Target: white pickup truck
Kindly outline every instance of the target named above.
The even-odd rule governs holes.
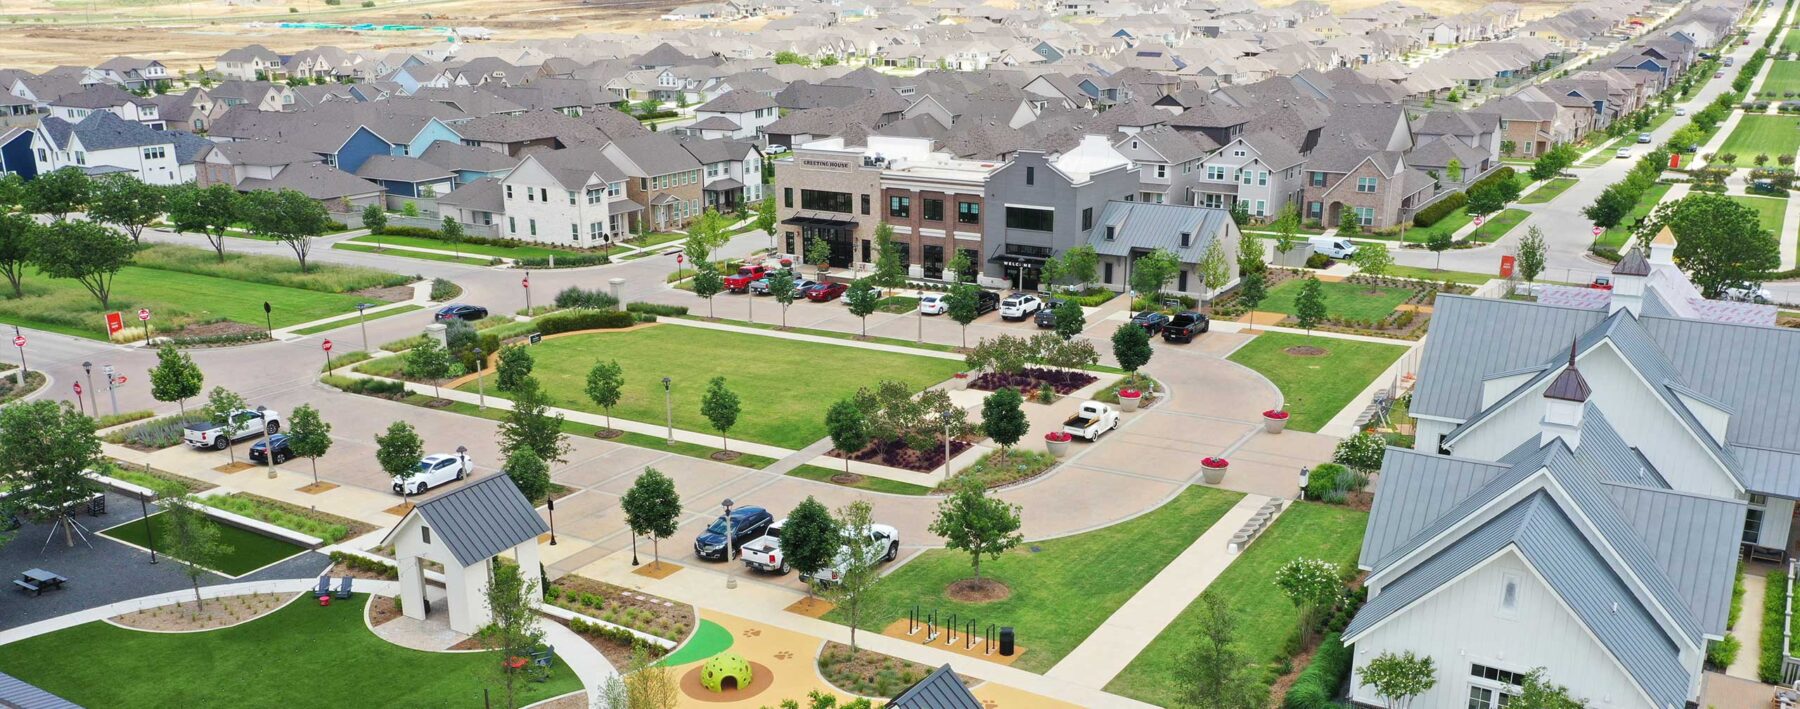
[[[1091,442],[1097,440],[1101,435],[1118,427],[1120,422],[1119,413],[1112,407],[1099,401],[1087,401],[1082,404],[1076,415],[1065,421],[1063,431],[1068,434]]]
[[[247,410],[233,412],[229,426],[222,426],[213,422],[205,422],[190,424],[185,427],[183,438],[188,445],[195,448],[210,448],[223,450],[233,441],[264,433],[272,435],[278,432],[281,426],[281,415],[275,410]]]
[[[746,566],[762,571],[786,575],[790,569],[783,556],[780,544],[780,532],[786,521],[783,517],[768,528],[764,536],[759,537],[744,545],[739,550],[740,558]]]
[[[871,556],[870,563],[892,562],[897,557],[900,544],[897,529],[890,526],[879,524],[871,524],[860,532],[869,536],[868,552]],[[830,567],[820,571],[816,576],[801,575],[801,580],[810,582],[815,580],[824,585],[835,583],[842,579],[844,572],[849,567],[850,555],[849,547],[840,547],[839,551]]]

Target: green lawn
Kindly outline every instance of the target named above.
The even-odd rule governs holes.
[[[1639,220],[1649,215],[1673,186],[1669,184],[1657,183],[1648,188],[1639,202],[1619,224],[1606,230],[1599,238],[1600,245],[1616,249],[1622,247],[1631,235],[1631,227]]]
[[[213,523],[220,531],[219,541],[232,549],[207,567],[233,577],[242,576],[268,565],[286,559],[306,550],[302,546],[225,524]],[[133,521],[101,531],[102,535],[147,548],[151,546],[147,537],[145,525],[140,521]],[[152,526],[159,525],[162,511],[148,517]]]
[[[429,261],[459,263],[469,265],[484,266],[490,264],[490,259],[468,256],[458,257],[453,254],[441,254],[401,249],[380,249],[372,245],[368,245],[344,242],[332,244],[332,249],[366,253],[370,253]]]
[[[533,371],[559,406],[603,414],[584,394],[586,375],[596,361],[616,360],[624,370],[626,388],[613,416],[650,423],[666,421],[662,376],[674,377],[673,409],[676,427],[699,432],[714,431],[700,412],[700,399],[712,377],[721,376],[741,400],[741,413],[729,436],[798,450],[826,436],[823,413],[830,404],[889,378],[903,381],[916,390],[941,382],[965,367],[962,361],[919,356],[672,325],[664,325],[627,332],[598,333],[546,340],[530,349],[537,362]],[[474,392],[474,382],[462,388]]]
[[[1604,143],[1600,150],[1586,159],[1581,160],[1577,163],[1577,167],[1598,167],[1616,159],[1615,150],[1625,144],[1620,143],[1621,138],[1615,138]]]
[[[1371,294],[1369,286],[1338,281],[1320,281],[1328,313],[1334,317],[1362,320],[1371,320],[1386,317],[1414,294],[1409,289],[1381,287]],[[1284,313],[1290,315],[1296,315],[1295,301],[1304,283],[1305,279],[1290,279],[1269,290],[1266,298],[1258,307],[1259,311]]]
[[[865,605],[864,628],[874,630],[906,617],[915,604],[925,613],[935,609],[941,618],[956,612],[959,622],[974,620],[981,628],[991,623],[1017,628],[1019,644],[1027,650],[1012,666],[1041,674],[1051,668],[1242,498],[1239,493],[1195,486],[1188,488],[1163,507],[1128,521],[1073,536],[1027,544],[982,564],[982,576],[1003,581],[1012,590],[1009,599],[983,604],[965,604],[949,600],[942,591],[951,583],[972,576],[969,556],[961,551],[931,549],[887,576],[871,593]],[[833,611],[826,619],[844,623],[841,612]]]
[[[1554,178],[1549,180],[1532,192],[1519,199],[1520,204],[1537,204],[1551,201],[1576,183],[1575,178]]]
[[[467,243],[455,246],[443,241],[429,238],[397,235],[365,235],[352,238],[347,241],[379,245],[391,245],[442,250],[454,252],[459,249],[465,255],[472,254],[508,258],[543,258],[554,255],[564,256],[581,252],[537,246],[501,246]]]
[[[89,707],[281,707],[298,703],[353,707],[435,707],[483,705],[485,689],[496,700],[504,694],[493,666],[499,661],[495,653],[435,653],[407,649],[378,638],[363,624],[368,595],[359,594],[325,608],[302,598],[265,617],[241,625],[197,633],[155,633],[126,629],[98,621],[12,643],[0,655],[0,670],[69,700]],[[546,683],[521,682],[520,706],[581,689],[580,679],[558,658]]]
[[[1438,282],[1449,281],[1455,283],[1477,286],[1483,285],[1488,281],[1499,277],[1497,272],[1493,274],[1485,274],[1447,270],[1437,271],[1424,267],[1405,266],[1396,264],[1390,267],[1388,275],[1392,276],[1417,279]]]
[[[1757,154],[1768,154],[1772,162],[1779,155],[1792,155],[1800,150],[1800,117],[1777,115],[1745,115],[1717,152],[1716,162],[1725,164],[1722,155],[1736,154],[1735,166],[1751,166]]]
[[[1762,227],[1771,231],[1779,241],[1782,237],[1788,200],[1784,198],[1757,196],[1746,196],[1730,195],[1733,201],[1752,207],[1758,211]]]
[[[362,318],[352,317],[325,323],[294,331],[295,334],[304,335],[314,334],[352,325],[356,325],[364,320],[371,321],[395,315],[403,314],[423,309],[423,305],[409,304],[386,310],[368,313]]]
[[[265,325],[262,303],[271,302],[273,326],[277,328],[353,312],[356,304],[367,300],[357,296],[246,282],[239,280],[133,266],[122,269],[114,281],[110,307],[105,309],[85,288],[71,280],[50,279],[34,271],[24,280],[25,298],[0,300],[0,322],[44,329],[95,339],[105,339],[105,314],[110,311],[125,312],[129,327],[138,327],[133,312],[142,307],[153,311],[152,329],[158,332],[191,323],[222,319],[258,326]]]
[[[675,232],[658,232],[643,236],[634,236],[622,242],[622,245],[645,248],[650,248],[687,238],[687,234]]]
[[[1776,97],[1766,100],[1792,100],[1781,95],[1786,92],[1800,92],[1800,61],[1772,61],[1768,72],[1758,92],[1776,91]],[[1784,47],[1794,45],[1796,38],[1793,33],[1784,42]]]
[[[1343,339],[1282,333],[1262,333],[1228,358],[1263,374],[1280,389],[1291,417],[1288,428],[1315,433],[1357,396],[1405,351],[1403,346]],[[1291,355],[1286,350],[1297,345],[1324,349],[1327,354],[1316,356]]]
[[[1510,208],[1485,218],[1482,225],[1474,230],[1469,236],[1470,240],[1486,243],[1490,243],[1503,237],[1528,217],[1530,213],[1524,210]]]
[[[1279,567],[1296,558],[1319,558],[1352,568],[1357,558],[1368,514],[1344,507],[1301,502],[1289,508],[1203,592],[1226,599],[1236,621],[1236,641],[1251,660],[1269,669],[1266,681],[1274,681],[1274,668],[1290,635],[1298,631],[1298,612],[1286,595],[1273,582]],[[1169,625],[1104,689],[1109,692],[1164,706],[1178,704],[1177,672],[1179,663],[1200,634],[1199,601],[1193,603]]]
[[[925,495],[931,492],[931,487],[870,476],[864,476],[854,484],[845,484],[833,482],[830,478],[843,472],[841,468],[829,468],[808,464],[804,464],[787,473],[787,475],[815,481],[827,482],[865,491],[907,495]]]

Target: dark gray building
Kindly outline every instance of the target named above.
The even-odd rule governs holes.
[[[985,200],[988,212],[982,243],[982,282],[986,285],[1038,289],[1042,263],[1062,251],[1088,242],[1088,235],[1109,200],[1133,200],[1139,188],[1139,176],[1131,164],[1112,147],[1105,136],[1086,136],[1079,145],[1055,157],[1036,151],[1019,150],[1008,164],[996,171],[987,182]]]

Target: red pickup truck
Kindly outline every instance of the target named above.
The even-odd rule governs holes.
[[[770,270],[762,264],[741,266],[735,274],[726,276],[723,281],[725,286],[730,292],[741,293],[747,292],[751,283],[765,277]]]

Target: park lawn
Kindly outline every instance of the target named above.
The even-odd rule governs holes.
[[[1456,231],[1472,222],[1473,216],[1468,213],[1466,207],[1460,207],[1428,227],[1408,227],[1403,238],[1403,242],[1418,243],[1424,243],[1428,242],[1432,234],[1440,232],[1454,235]]]
[[[1750,114],[1741,117],[1740,122],[1717,152],[1715,159],[1719,164],[1724,164],[1723,155],[1734,154],[1736,158],[1735,165],[1750,166],[1757,154],[1767,154],[1771,160],[1780,155],[1792,155],[1800,150],[1800,117],[1777,115]]]
[[[1496,274],[1491,274],[1444,270],[1434,270],[1424,267],[1405,266],[1397,264],[1389,267],[1387,275],[1397,277],[1409,278],[1440,283],[1447,281],[1455,283],[1476,286],[1484,285],[1487,281],[1500,277]]]
[[[1413,291],[1401,288],[1379,287],[1374,294],[1367,285],[1336,281],[1320,281],[1327,311],[1334,317],[1359,320],[1371,320],[1384,318],[1413,296]],[[1286,280],[1268,291],[1266,299],[1260,303],[1257,309],[1263,312],[1280,312],[1292,316],[1297,314],[1295,302],[1306,279]]]
[[[343,242],[332,244],[332,249],[400,257],[431,261],[457,263],[480,266],[490,265],[491,259],[468,256],[458,257],[453,254],[441,254],[401,249],[380,249],[372,245]]]
[[[1291,415],[1288,428],[1315,433],[1356,397],[1407,349],[1403,346],[1334,338],[1283,333],[1261,333],[1253,340],[1231,354],[1229,359],[1257,371],[1272,381],[1283,394],[1286,409]],[[1316,356],[1290,355],[1285,350],[1298,345],[1325,349],[1327,354]]]
[[[370,312],[361,319],[354,317],[344,318],[294,331],[294,334],[303,335],[314,334],[348,326],[356,325],[365,320],[370,321],[423,309],[424,305],[408,304],[402,306],[380,311]]]
[[[740,397],[740,414],[730,437],[798,450],[825,437],[824,411],[830,404],[887,379],[901,380],[916,391],[941,382],[965,367],[961,359],[944,359],[673,325],[662,325],[625,332],[607,332],[548,339],[530,349],[536,361],[533,371],[557,406],[604,414],[584,393],[587,373],[597,361],[616,360],[623,368],[626,385],[612,416],[652,424],[666,421],[662,377],[674,377],[673,411],[676,426],[694,432],[715,432],[700,410],[700,399],[712,377],[725,376],[727,386]],[[475,382],[461,388],[474,392]]]
[[[1499,240],[1531,215],[1525,210],[1508,208],[1492,216],[1485,218],[1483,224],[1472,232],[1468,238],[1474,241],[1489,243]]]
[[[1761,226],[1771,232],[1778,240],[1782,239],[1786,210],[1789,202],[1787,198],[1742,195],[1729,195],[1731,200],[1758,210]]]
[[[931,487],[871,476],[863,476],[856,483],[848,484],[834,482],[830,478],[843,472],[840,468],[829,468],[805,463],[786,474],[786,475],[873,492],[906,495],[927,495],[932,491]]]
[[[269,707],[316,703],[321,706],[404,707],[473,706],[483,704],[486,689],[495,700],[504,695],[493,666],[500,660],[494,652],[447,653],[410,650],[377,637],[363,624],[368,595],[359,594],[324,608],[303,598],[257,620],[223,629],[192,633],[155,633],[127,629],[97,621],[11,643],[0,654],[0,670],[79,704],[92,707],[159,707],[180,706]],[[558,657],[547,683],[519,682],[519,706],[582,689],[580,679]]]
[[[1616,159],[1615,152],[1621,138],[1615,138],[1605,142],[1599,150],[1585,159],[1578,161],[1575,166],[1589,168],[1598,167]]]
[[[153,314],[151,325],[155,331],[166,332],[188,324],[222,319],[255,326],[265,325],[262,303],[272,303],[271,323],[278,328],[353,312],[357,303],[367,300],[354,295],[324,292],[152,268],[131,266],[121,269],[114,280],[109,309],[104,307],[83,287],[72,280],[50,279],[34,270],[24,281],[25,298],[0,300],[0,322],[41,328],[94,339],[106,339],[105,314],[111,311],[124,312],[134,328],[137,322],[130,314],[140,308],[149,308]]]
[[[976,621],[978,629],[990,623],[1015,627],[1025,652],[1012,666],[1041,674],[1053,667],[1243,497],[1238,493],[1193,485],[1156,510],[1130,520],[1076,535],[1026,544],[982,564],[982,577],[1003,581],[1011,590],[1010,598],[983,604],[958,603],[943,594],[948,584],[973,576],[968,554],[948,549],[930,549],[891,573],[869,594],[861,627],[874,633],[903,618],[917,605],[922,614],[936,609],[940,620],[955,612],[959,622]],[[846,622],[840,610],[825,615],[826,620]]]
[[[1575,178],[1554,178],[1549,180],[1532,192],[1524,196],[1518,201],[1522,204],[1534,204],[1545,203],[1553,200],[1576,183]]]
[[[1674,185],[1657,183],[1649,187],[1638,203],[1619,224],[1605,230],[1598,241],[1601,246],[1618,249],[1624,245],[1631,235],[1631,226],[1650,214]]]
[[[398,235],[367,235],[351,238],[350,242],[373,244],[378,246],[385,245],[407,246],[453,252],[459,250],[466,255],[472,254],[506,258],[544,258],[554,255],[568,255],[582,252],[536,246],[499,246],[483,244],[465,243],[455,245],[436,239]]]
[[[688,234],[677,232],[657,232],[642,236],[634,236],[620,244],[627,247],[651,248],[686,238]]]
[[[1203,592],[1226,599],[1236,622],[1236,643],[1252,662],[1267,669],[1265,683],[1273,682],[1284,645],[1299,628],[1298,610],[1274,582],[1278,569],[1295,558],[1317,558],[1354,568],[1369,513],[1343,507],[1300,501],[1293,504]],[[1105,687],[1107,691],[1165,707],[1179,704],[1178,665],[1200,634],[1201,603],[1196,599]]]
[[[1776,91],[1776,98],[1768,100],[1791,100],[1783,95],[1789,92],[1800,93],[1800,61],[1771,61],[1769,72],[1758,92]],[[1792,33],[1784,42],[1784,46],[1791,46],[1795,41],[1795,37]]]
[[[220,533],[218,541],[231,549],[207,567],[233,577],[243,576],[261,568],[304,552],[305,548],[290,542],[225,524],[214,522]],[[142,520],[135,520],[101,531],[102,535],[142,547],[151,548]],[[148,517],[151,525],[159,525],[162,511]]]

